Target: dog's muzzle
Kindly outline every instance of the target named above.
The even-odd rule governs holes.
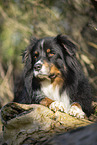
[[[61,73],[55,65],[47,63],[48,62],[44,61],[39,60],[39,61],[35,63],[33,73],[34,71],[34,76],[37,78],[43,79],[47,79],[50,80],[51,78],[51,80],[56,78],[57,77],[61,77]]]
[[[40,60],[39,61],[35,63],[34,68],[34,76],[38,78],[47,78],[49,76],[50,72],[50,68],[49,64],[45,61],[44,62]]]
[[[39,72],[41,70],[42,66],[42,64],[40,63],[36,63],[34,66],[34,70]]]

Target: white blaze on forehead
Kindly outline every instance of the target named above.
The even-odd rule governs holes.
[[[42,40],[41,43],[41,48],[43,49],[44,40]]]
[[[44,40],[42,40],[41,43],[42,53],[42,57],[43,55],[43,50]]]
[[[37,64],[43,64],[42,60],[40,60],[35,63]]]

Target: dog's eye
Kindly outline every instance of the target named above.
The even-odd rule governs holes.
[[[48,56],[50,57],[54,56],[54,53],[49,53]]]
[[[36,50],[34,53],[34,58],[36,59],[39,55],[39,54]]]
[[[54,53],[49,49],[47,49],[47,53],[48,57],[50,57],[54,56]]]

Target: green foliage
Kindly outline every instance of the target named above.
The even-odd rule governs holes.
[[[14,1],[10,0],[12,1],[5,1],[5,3],[2,1],[0,6],[1,18],[3,21],[0,26],[1,32],[0,40],[1,46],[1,54],[0,52],[1,57],[1,61],[7,64],[8,65],[11,60],[12,65],[14,62],[18,63],[21,61],[17,58],[20,56],[21,50],[25,48],[31,35],[34,36],[43,37],[47,35],[52,36],[57,34],[59,30],[58,29],[58,25],[55,25],[56,21],[58,24],[59,15],[56,10],[56,15],[52,9],[48,8],[42,0],[37,0],[17,1],[18,0]]]

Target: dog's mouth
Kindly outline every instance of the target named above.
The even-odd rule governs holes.
[[[46,74],[40,74],[42,73],[39,74],[35,77],[42,79],[49,79],[49,76]]]
[[[46,79],[51,80],[49,79],[54,79],[59,75],[53,74],[47,74],[49,75],[45,74],[39,74],[38,73],[37,78],[44,79]]]
[[[37,77],[40,81],[45,80],[53,81],[57,78],[60,77],[60,74],[56,74],[55,73],[51,74],[48,75],[46,74],[41,74],[37,75]]]
[[[54,79],[58,76],[55,74],[50,74],[49,77],[50,79]]]

